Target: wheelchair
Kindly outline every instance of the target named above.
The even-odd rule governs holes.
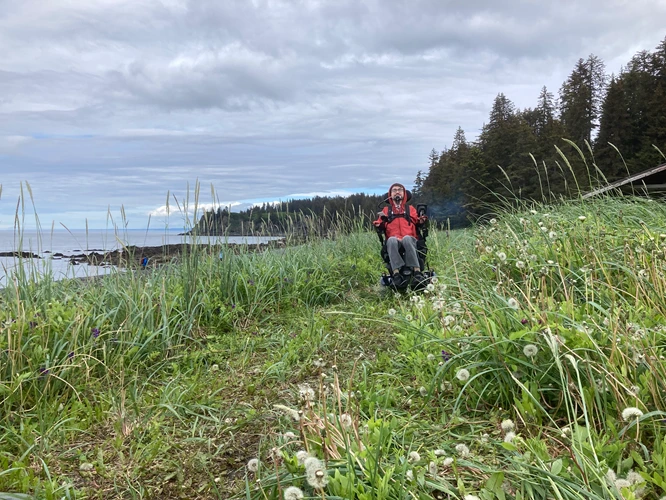
[[[424,290],[435,275],[435,272],[427,267],[427,238],[429,231],[429,221],[420,225],[416,224],[417,240],[417,255],[421,273],[425,278],[417,283],[413,279],[413,269],[407,266],[403,266],[399,272],[402,277],[399,284],[395,282],[390,262],[387,246],[387,241],[385,227],[376,227],[376,229],[381,246],[380,254],[385,264],[387,272],[382,274],[380,281],[380,285],[399,291],[404,291],[410,288],[416,291]],[[427,211],[427,205],[423,204],[417,204],[416,210],[419,217],[426,215]],[[389,215],[383,215],[382,219],[390,223],[391,211],[389,204]],[[400,254],[404,259],[404,248],[400,248]]]

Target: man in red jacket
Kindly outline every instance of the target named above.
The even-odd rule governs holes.
[[[419,217],[415,208],[406,204],[407,199],[405,186],[395,182],[389,189],[388,200],[390,207],[385,207],[379,214],[379,218],[373,222],[375,226],[384,230],[386,235],[386,245],[393,277],[393,282],[396,287],[401,288],[409,282],[409,274],[404,275],[399,272],[405,266],[408,271],[412,271],[412,281],[417,284],[426,280],[420,269],[417,252],[417,235],[416,224],[422,224],[427,219],[425,216]],[[400,248],[404,248],[404,260],[400,253]]]

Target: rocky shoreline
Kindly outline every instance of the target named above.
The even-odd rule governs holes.
[[[156,246],[140,246],[130,245],[114,251],[93,250],[83,253],[68,254],[56,253],[44,257],[34,253],[14,251],[10,252],[0,252],[0,257],[9,257],[31,259],[49,258],[67,261],[72,265],[114,266],[119,267],[154,267],[158,265],[170,263],[178,259],[183,253],[202,252],[213,255],[217,255],[221,252],[230,251],[234,253],[263,251],[272,248],[280,248],[285,246],[284,239],[267,242],[244,244],[226,244],[206,245],[185,243]]]

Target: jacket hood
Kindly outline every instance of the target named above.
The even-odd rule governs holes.
[[[405,186],[399,183],[393,183],[390,187],[387,194],[387,198],[389,203],[394,211],[396,208],[395,202],[391,196],[391,190],[397,186],[402,188],[405,194],[404,198],[400,201],[400,206],[402,210],[411,197],[411,193],[405,188]]]

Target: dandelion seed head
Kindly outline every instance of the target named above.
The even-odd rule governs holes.
[[[529,358],[535,357],[538,351],[538,347],[533,344],[528,344],[524,346],[523,351],[524,355]]]
[[[428,466],[428,471],[431,476],[437,476],[438,469],[437,464],[433,461],[431,461]]]
[[[248,471],[254,473],[258,472],[259,466],[259,461],[257,458],[253,458],[248,461],[246,466]]]
[[[478,496],[469,494],[464,496],[464,500],[480,500],[480,498]]]
[[[352,419],[350,415],[347,413],[343,413],[340,417],[340,421],[341,425],[343,428],[347,428],[351,427],[352,423]]]
[[[615,486],[619,491],[623,488],[630,488],[631,484],[628,480],[624,479],[617,479],[615,482]]]
[[[444,467],[448,467],[453,463],[454,459],[450,457],[448,457],[443,460],[442,464]]]
[[[455,446],[456,453],[457,452],[461,457],[465,457],[469,455],[469,449],[465,444],[461,443],[460,443]]]
[[[639,409],[634,407],[626,407],[622,412],[622,419],[626,421],[637,419],[643,416],[643,412]]]
[[[609,468],[606,473],[605,477],[608,483],[613,484],[614,484],[617,478],[615,472],[611,469]]]
[[[518,301],[514,298],[513,297],[508,299],[507,304],[509,307],[515,310],[518,310],[520,306],[519,305]]]
[[[577,218],[581,221],[585,221],[586,219],[587,218],[583,215],[582,215]]]
[[[388,311],[388,315],[391,316],[395,316],[396,314],[396,310],[394,308],[390,308]]]
[[[633,485],[643,483],[645,482],[645,479],[637,472],[633,471],[629,471],[627,474],[626,479]]]
[[[282,405],[276,404],[278,405],[273,405],[273,407],[281,411],[292,418],[293,420],[297,422],[300,420],[300,416],[299,412],[295,410],[284,405]]]
[[[502,252],[498,252],[497,255],[497,256],[501,262],[506,261],[507,258],[506,253]]]
[[[524,269],[525,267],[525,262],[520,260],[517,260],[515,264],[518,269]]]
[[[456,378],[461,381],[464,382],[468,380],[470,376],[470,372],[466,369],[465,368],[461,368],[456,374]]]
[[[296,457],[300,465],[304,465],[305,460],[310,456],[308,452],[304,450],[300,450],[296,453]]]
[[[516,434],[512,431],[508,431],[510,432],[507,432],[504,438],[504,442],[509,443],[510,443],[516,438]]]
[[[294,486],[290,486],[284,490],[284,500],[300,500],[304,498],[304,494],[300,488]]]
[[[500,425],[503,432],[508,432],[514,430],[515,426],[514,422],[510,419],[506,419],[502,421]]]
[[[408,481],[413,481],[414,479],[413,471],[411,469],[406,471],[405,476]]]
[[[299,396],[302,401],[309,402],[315,400],[315,392],[309,384],[300,384],[299,387]]]
[[[408,456],[408,461],[411,462],[417,462],[421,460],[420,454],[419,453],[415,451],[411,451]]]
[[[445,450],[439,449],[437,449],[433,451],[434,455],[438,457],[441,456],[445,456],[446,454]]]

